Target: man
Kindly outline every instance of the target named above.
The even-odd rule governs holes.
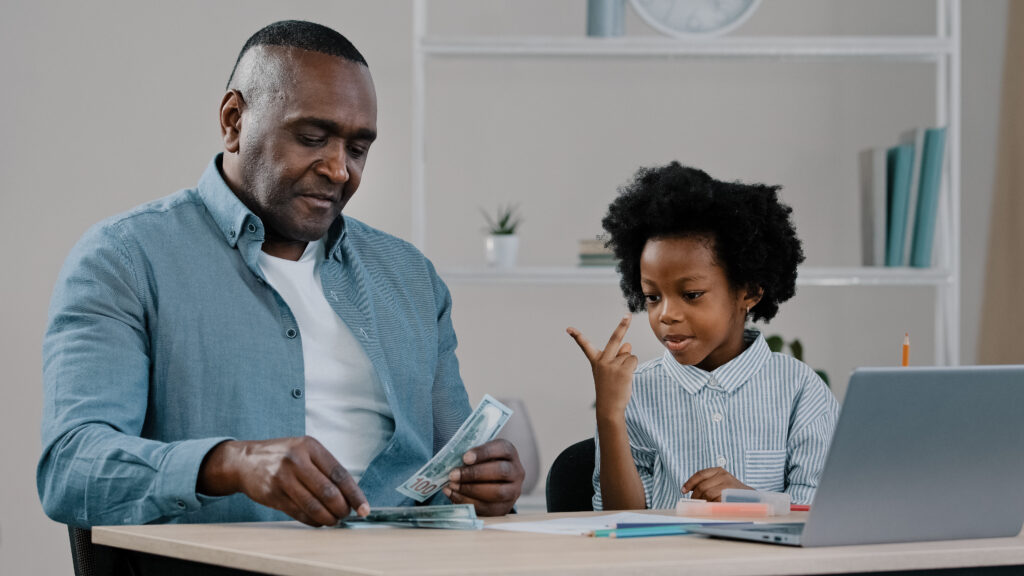
[[[44,345],[43,452],[36,475],[40,497],[50,518],[72,525],[275,520],[287,515],[312,526],[331,525],[355,511],[363,516],[374,506],[416,504],[394,490],[447,442],[471,410],[458,370],[449,293],[429,262],[412,246],[340,213],[359,185],[369,149],[376,136],[376,96],[367,64],[356,48],[334,30],[309,22],[288,21],[272,24],[253,35],[241,50],[218,115],[225,152],[215,157],[196,186],[97,224],[74,247],[55,287]],[[449,486],[429,503],[472,503],[482,515],[507,514],[521,491],[523,472],[515,448],[499,439],[469,451]]]

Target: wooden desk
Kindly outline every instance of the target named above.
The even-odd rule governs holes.
[[[489,530],[477,531],[424,530],[396,528],[362,530],[314,529],[295,522],[276,523],[126,526],[93,528],[94,543],[155,555],[256,572],[287,575],[331,575],[588,574],[621,576],[625,574],[778,575],[856,573],[884,571],[911,571],[984,566],[1018,566],[991,570],[995,575],[1024,573],[1024,537],[806,549],[711,539],[695,535],[626,539],[615,539],[548,535]],[[529,514],[486,520],[490,523],[546,519],[599,513]],[[807,513],[793,513],[782,521],[803,521]],[[941,572],[937,574],[964,574],[968,572]]]

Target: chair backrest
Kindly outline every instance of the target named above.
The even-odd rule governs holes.
[[[72,555],[75,576],[95,576],[93,547],[90,530],[68,526],[68,530]]]
[[[83,528],[68,526],[68,531],[72,555],[75,576],[110,576],[137,573],[130,563],[128,555],[121,549],[93,544],[91,537],[91,530]]]
[[[589,511],[593,510],[593,474],[595,466],[595,442],[592,437],[574,444],[563,450],[550,467],[547,478],[546,489],[547,512]]]

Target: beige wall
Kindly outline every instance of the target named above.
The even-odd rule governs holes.
[[[272,1],[88,2],[3,0],[0,32],[0,240],[12,255],[0,286],[8,307],[0,333],[5,401],[0,404],[0,574],[71,574],[66,532],[42,514],[34,487],[40,406],[40,344],[51,286],[68,249],[88,226],[106,216],[193,184],[217,148],[216,108],[238,48],[249,34],[272,20],[301,17],[334,26],[352,39],[368,58],[378,87],[381,135],[350,213],[400,236],[409,237],[411,53],[409,1]],[[858,255],[856,212],[855,150],[886,143],[906,126],[928,123],[933,113],[929,67],[618,60],[465,60],[431,62],[428,69],[429,255],[440,264],[482,264],[478,207],[517,199],[526,214],[521,257],[524,264],[572,264],[576,238],[596,233],[603,207],[636,166],[680,158],[720,177],[781,183],[806,244],[809,264],[855,264]],[[544,468],[563,446],[592,433],[591,390],[586,365],[562,330],[571,323],[598,339],[612,326],[622,306],[615,286],[480,286],[452,284],[463,374],[474,402],[484,393],[525,398],[538,435]],[[825,290],[807,288],[788,304],[768,329],[803,339],[811,362],[842,382],[853,365],[894,362],[895,348],[889,337],[909,329],[918,337],[914,361],[929,362],[932,298],[930,290]],[[1006,1],[964,5],[963,292],[962,360],[973,361],[993,168]],[[738,33],[924,33],[933,18],[929,2],[836,2],[769,0]],[[431,12],[438,32],[573,34],[583,31],[585,1],[447,2]],[[641,357],[659,353],[642,317],[630,332]],[[649,34],[632,14],[627,29]]]

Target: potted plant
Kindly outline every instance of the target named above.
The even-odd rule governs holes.
[[[517,228],[522,222],[517,206],[509,204],[504,206],[499,205],[495,216],[493,218],[487,211],[481,210],[487,224],[486,259],[488,266],[505,269],[513,268],[516,263],[518,244]]]
[[[799,339],[795,339],[790,342],[786,343],[781,335],[775,334],[765,337],[766,343],[773,352],[783,352],[784,348],[788,346],[791,355],[799,361],[803,361],[803,346]],[[825,370],[815,369],[816,372],[826,385],[830,386],[830,380]]]

